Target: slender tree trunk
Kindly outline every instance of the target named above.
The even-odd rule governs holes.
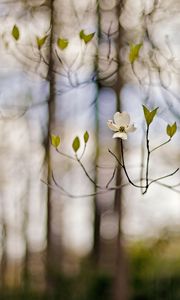
[[[48,110],[49,114],[48,121],[48,129],[47,144],[46,142],[47,148],[47,155],[48,181],[50,184],[51,180],[51,143],[50,139],[51,129],[53,127],[55,103],[55,92],[54,88],[55,84],[55,75],[53,71],[53,66],[54,62],[53,58],[53,54],[54,32],[54,0],[51,0],[50,3],[51,14],[50,19],[51,32],[50,39],[49,44],[50,42],[49,51],[49,68],[48,73],[49,89]],[[51,256],[52,237],[51,233],[52,209],[52,192],[51,188],[48,187],[47,196],[47,287],[50,288],[51,286]]]
[[[118,215],[118,232],[116,248],[116,260],[115,277],[113,293],[113,300],[127,300],[129,291],[128,290],[128,264],[127,259],[123,245],[121,229],[122,213],[122,190],[120,189],[115,191],[115,210]],[[121,111],[121,104],[120,93],[122,85],[122,79],[121,81],[120,71],[118,70],[116,83],[114,87],[116,94],[116,111]],[[120,62],[119,53],[121,46],[121,29],[119,24],[119,33],[116,42],[116,46],[117,56],[118,62]],[[116,151],[118,159],[121,160],[121,144],[119,139],[117,139],[116,144]],[[120,185],[122,178],[121,169],[122,168],[118,167],[116,178],[116,185]],[[121,2],[120,0],[117,6],[117,18],[119,19],[121,8]]]
[[[115,266],[115,278],[113,288],[113,300],[127,300],[129,295],[128,278],[128,262],[127,258],[123,244],[121,228],[122,216],[122,190],[120,189],[116,191],[115,196],[115,211],[117,212],[118,216],[118,233],[117,237],[115,253],[116,257]],[[116,178],[116,185],[120,185],[121,183],[121,177],[122,177],[120,168],[118,168]],[[119,140],[117,140],[116,149],[117,147],[117,153],[119,154],[121,150],[120,149],[121,145]],[[118,105],[117,111],[119,111],[120,106],[118,103],[117,107]],[[118,157],[120,159],[120,155],[117,155]],[[119,99],[119,97],[116,98]]]
[[[98,206],[98,196],[95,196],[94,199],[94,240],[93,255],[95,264],[98,265],[100,257],[100,220],[101,214],[100,210]],[[98,108],[98,98],[99,90],[99,86],[98,84],[97,91],[97,103],[95,108],[96,110],[96,150],[95,165],[97,165],[99,156],[99,127]],[[95,181],[97,184],[98,178],[98,170],[96,167]]]
[[[100,218],[101,216],[100,211],[98,205],[98,196],[94,196],[94,230],[93,243],[94,241],[93,250],[93,260],[96,266],[98,265],[100,257]],[[95,102],[96,100],[95,109],[95,113],[96,117],[95,122],[96,122],[95,126],[96,148],[96,154],[94,164],[97,165],[99,157],[99,100],[98,102],[99,95],[99,91],[100,87],[97,81],[97,86],[96,97]],[[97,2],[97,27],[98,35],[97,33],[98,43],[97,43],[99,46],[100,30],[100,18],[98,0]],[[95,166],[95,181],[97,184],[98,180],[98,170]],[[95,65],[96,72],[98,72],[98,48],[97,51],[97,56],[96,60]],[[95,190],[96,192],[96,187]]]

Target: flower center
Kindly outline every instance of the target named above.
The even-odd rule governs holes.
[[[124,126],[120,126],[119,131],[120,132],[125,132],[125,127]]]

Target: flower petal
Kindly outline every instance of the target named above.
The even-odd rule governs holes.
[[[119,128],[118,127],[116,124],[114,124],[112,120],[108,120],[107,123],[108,127],[112,130],[114,131],[118,131]]]
[[[123,132],[124,133],[120,132],[115,132],[117,133],[113,134],[113,138],[120,138],[124,140],[128,139],[127,138],[127,134]]]
[[[136,126],[135,128],[134,124],[132,124],[128,126],[125,128],[125,130],[127,133],[132,132],[134,132],[136,130]]]
[[[123,113],[117,112],[114,114],[114,121],[115,123],[118,127],[123,126],[128,126],[130,122],[130,117],[128,113],[126,112],[121,112]]]

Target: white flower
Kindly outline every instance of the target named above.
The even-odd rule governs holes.
[[[130,117],[128,113],[126,112],[121,112],[123,113],[117,112],[114,115],[113,120],[114,118],[114,124],[112,120],[108,120],[107,124],[110,129],[116,133],[113,134],[113,138],[120,138],[126,140],[127,138],[127,134],[131,132],[133,132],[137,129],[134,126],[134,124],[130,124]]]

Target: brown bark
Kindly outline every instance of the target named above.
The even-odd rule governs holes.
[[[116,248],[116,260],[115,277],[113,289],[113,300],[126,300],[129,298],[128,269],[128,262],[127,258],[123,244],[123,239],[121,230],[122,214],[123,214],[122,207],[122,189],[120,189],[115,191],[115,210],[118,214],[118,232]],[[122,85],[122,79],[121,81],[120,71],[118,70],[116,83],[114,87],[116,94],[116,111],[121,111],[121,104],[120,93]],[[121,47],[121,29],[119,24],[119,32],[116,43],[117,54],[117,58],[120,66],[119,52]],[[117,139],[116,146],[116,151],[118,159],[121,160],[121,144],[119,139]],[[122,180],[121,168],[119,166],[116,176],[116,185],[120,185]],[[121,8],[121,2],[120,0],[117,6],[117,18],[119,19]]]

